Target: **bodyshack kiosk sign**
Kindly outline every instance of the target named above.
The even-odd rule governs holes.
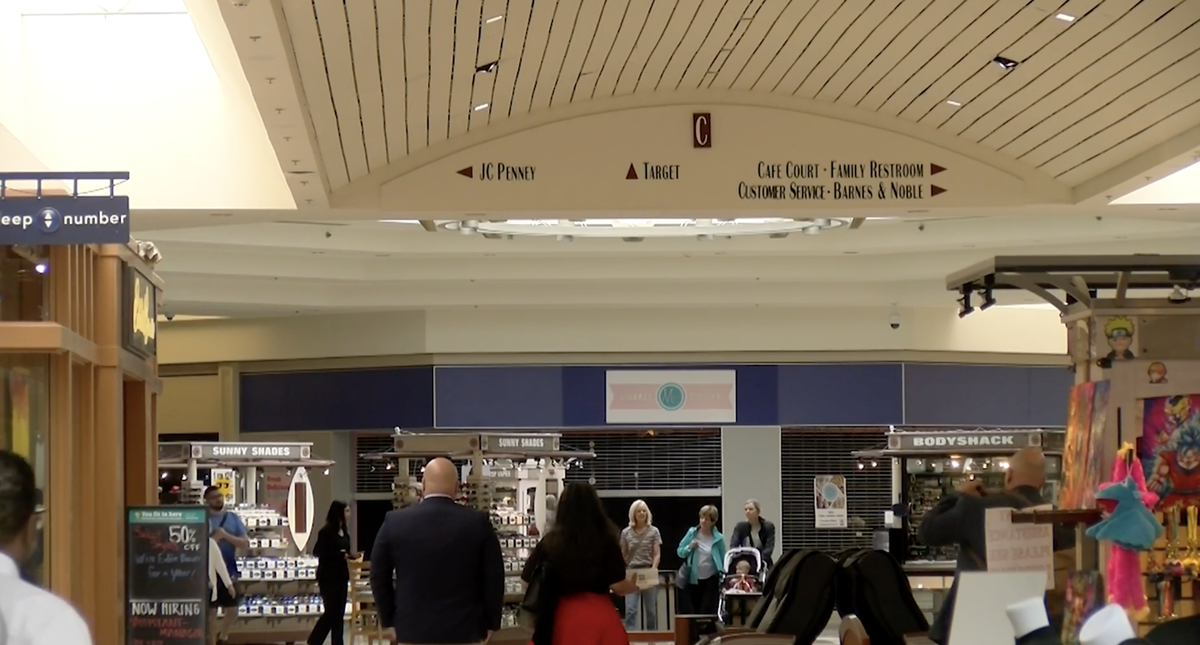
[[[208,601],[208,532],[206,509],[196,506],[174,506],[170,507],[132,507],[127,510],[126,645],[206,645]]]
[[[1041,447],[1041,434],[1037,432],[995,432],[982,430],[969,432],[931,432],[923,433],[915,432],[893,433],[888,435],[888,451],[921,452],[936,454],[948,454],[952,452],[977,453],[1013,453],[1023,447]]]

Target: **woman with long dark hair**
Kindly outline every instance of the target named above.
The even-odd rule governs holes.
[[[348,522],[350,518],[350,509],[346,503],[334,500],[329,508],[324,526],[319,530],[312,554],[318,558],[317,579],[319,590],[324,606],[324,611],[314,627],[307,641],[308,645],[324,645],[326,638],[332,636],[332,645],[344,645],[344,625],[345,609],[348,597],[349,575],[348,560],[356,558],[358,554],[352,553]]]
[[[607,516],[594,489],[588,483],[569,484],[558,501],[557,514],[553,526],[541,540],[527,561],[522,577],[528,584],[536,578],[539,582],[536,625],[532,641],[534,645],[628,645],[630,641],[609,594],[626,595],[637,591],[637,585],[626,578],[626,570],[616,527]]]

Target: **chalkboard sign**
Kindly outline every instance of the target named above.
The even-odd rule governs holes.
[[[126,577],[127,627],[126,645],[205,645],[206,639],[208,600],[208,539],[207,512],[203,507],[183,506],[129,507],[127,519],[127,572]]]

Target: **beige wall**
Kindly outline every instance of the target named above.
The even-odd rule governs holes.
[[[158,400],[158,430],[160,435],[207,433],[219,433],[221,426],[221,403],[220,382],[217,374],[198,376],[176,376],[163,379],[163,391]]]
[[[706,354],[737,352],[915,352],[1063,356],[1066,349],[1066,334],[1055,310],[1043,308],[995,307],[960,320],[954,308],[908,308],[899,310],[902,321],[899,330],[889,328],[890,308],[884,305],[840,308],[746,307],[605,309],[601,308],[437,309],[424,312],[386,312],[260,319],[199,320],[164,323],[160,326],[159,353],[161,365],[194,363],[251,362],[438,354],[438,362],[453,362],[462,355],[504,355],[505,362],[541,362],[549,354],[596,354],[636,363],[637,356],[616,358],[618,354],[673,353]]]

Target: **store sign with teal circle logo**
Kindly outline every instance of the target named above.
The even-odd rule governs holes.
[[[126,244],[130,239],[129,198],[124,196],[106,197],[82,196],[78,197],[21,197],[0,199],[0,245]]]
[[[736,423],[736,370],[608,370],[606,374],[606,421],[613,424],[670,423],[690,424],[701,423]]]
[[[676,383],[666,383],[659,387],[656,398],[658,403],[664,410],[673,411],[681,409],[685,404],[687,397],[686,390],[680,385]]]

